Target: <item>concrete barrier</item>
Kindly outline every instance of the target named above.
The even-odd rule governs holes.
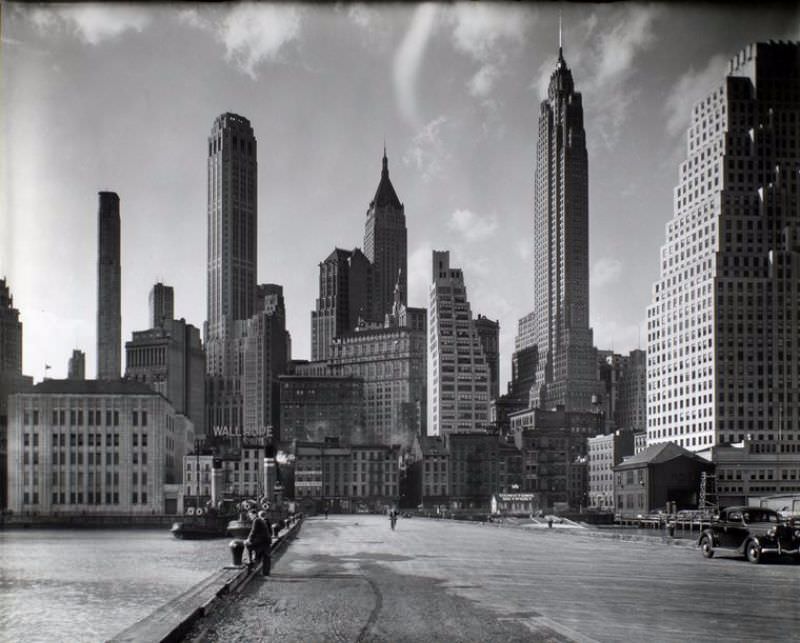
[[[241,590],[260,571],[260,567],[249,569],[247,564],[227,566],[211,575],[185,592],[110,639],[110,643],[131,643],[145,641],[152,642],[173,643],[183,640],[197,621],[212,611],[222,596]],[[271,549],[273,564],[288,544],[296,535],[302,525],[303,517],[300,513],[273,541]]]

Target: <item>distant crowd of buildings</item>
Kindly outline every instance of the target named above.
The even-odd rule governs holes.
[[[534,202],[534,310],[520,319],[507,392],[499,393],[499,322],[472,311],[462,270],[451,264],[450,251],[433,250],[427,308],[408,307],[406,211],[391,182],[385,148],[378,188],[366,211],[363,248],[335,249],[319,264],[319,296],[311,313],[311,360],[293,359],[282,285],[257,283],[257,142],[249,120],[230,112],[216,118],[208,142],[207,318],[202,330],[175,316],[173,288],[158,282],[149,293],[149,325],[125,343],[123,373],[120,305],[120,199],[114,192],[98,193],[97,379],[87,381],[84,352],[73,350],[66,380],[46,379],[36,384],[22,373],[22,326],[5,279],[0,281],[0,502],[13,513],[174,513],[220,496],[262,495],[278,479],[283,494],[310,505],[348,511],[392,505],[484,511],[498,494],[518,494],[530,509],[579,511],[587,508],[636,514],[672,507],[698,507],[702,480],[710,498],[724,505],[777,493],[800,494],[800,100],[800,45],[769,42],[749,46],[732,60],[727,74],[693,110],[687,147],[647,317],[647,348],[624,355],[596,348],[589,323],[588,172],[582,101],[561,50],[540,110]]]

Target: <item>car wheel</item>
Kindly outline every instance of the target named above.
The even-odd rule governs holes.
[[[701,539],[700,546],[702,553],[705,558],[712,558],[714,555],[714,551],[712,543],[711,538],[707,536],[705,536]]]
[[[760,563],[762,558],[761,554],[761,550],[756,541],[752,540],[747,543],[745,552],[747,560],[752,563],[756,564]]]

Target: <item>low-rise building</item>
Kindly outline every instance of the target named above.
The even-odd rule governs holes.
[[[587,443],[588,467],[588,497],[590,507],[602,510],[614,511],[614,473],[613,468],[625,458],[634,454],[634,434],[630,431],[616,431],[612,433],[588,438]]]
[[[345,443],[363,442],[364,432],[364,384],[361,378],[346,376],[310,376],[286,375],[279,377],[281,442],[287,444],[294,441],[307,442],[323,442],[326,437],[338,437]]]
[[[522,453],[523,466],[521,491],[537,494],[538,508],[545,509],[568,506],[576,510],[586,503],[588,489],[585,485],[586,473],[587,438],[601,434],[603,430],[603,414],[581,411],[569,412],[559,405],[554,411],[535,408],[515,413],[510,416],[511,430],[516,446]]]
[[[724,506],[747,504],[757,504],[758,498],[782,494],[800,494],[800,444],[793,441],[770,441],[746,439],[739,443],[727,443],[714,446],[697,454],[711,461],[716,465],[714,494],[719,505]]]
[[[443,437],[435,436],[417,436],[413,449],[413,463],[409,465],[408,471],[409,487],[409,495],[414,498],[417,506],[424,508],[449,507],[450,489],[450,473],[449,468],[450,456]]]
[[[44,380],[27,393],[17,393],[9,398],[8,471],[9,491],[8,506],[13,512],[43,515],[175,513],[174,498],[168,507],[164,486],[180,482],[183,457],[194,438],[193,424],[186,418],[176,413],[171,403],[163,396],[144,384],[128,381],[70,380]]]
[[[618,514],[630,516],[642,515],[660,510],[698,509],[702,473],[713,474],[715,468],[713,463],[671,442],[655,444],[641,452],[624,460],[614,468],[616,508]]]
[[[327,508],[333,511],[378,511],[390,506],[397,506],[399,498],[399,447],[367,444],[345,445],[335,438],[317,442],[296,441],[291,448],[294,460],[294,496],[303,508],[319,510]]]
[[[449,453],[450,493],[450,509],[481,509],[488,510],[492,495],[500,490],[501,486],[499,478],[500,444],[496,434],[486,433],[453,433],[447,435],[445,440]]]

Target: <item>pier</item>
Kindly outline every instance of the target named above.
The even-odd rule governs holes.
[[[185,630],[182,639],[196,643],[218,641],[382,641],[455,640],[596,641],[642,640],[683,641],[690,635],[695,640],[787,640],[800,629],[800,616],[796,608],[797,566],[786,562],[755,566],[733,557],[702,558],[693,538],[671,538],[655,529],[653,535],[558,525],[509,525],[402,517],[393,532],[385,515],[334,515],[307,519],[273,568],[272,577],[250,576],[249,581],[220,594]],[[149,640],[181,640],[177,638],[138,637]],[[135,640],[120,636],[115,641]]]

